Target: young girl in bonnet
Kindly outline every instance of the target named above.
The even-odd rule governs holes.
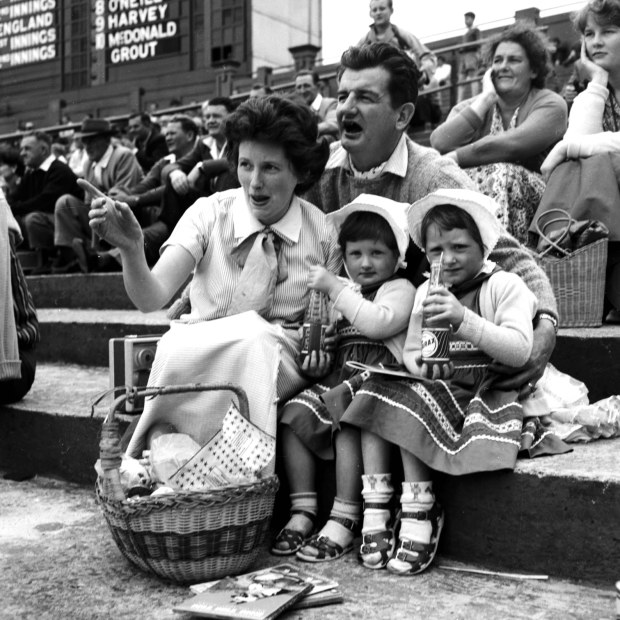
[[[425,571],[435,556],[443,523],[443,512],[433,493],[432,470],[438,470],[455,475],[514,467],[520,445],[523,414],[517,392],[493,390],[494,374],[488,367],[492,360],[519,368],[530,356],[533,339],[532,321],[537,307],[536,299],[518,276],[503,271],[487,259],[500,234],[495,201],[471,190],[440,189],[412,205],[408,213],[409,232],[415,244],[425,252],[430,262],[442,260],[444,287],[428,291],[428,280],[417,290],[403,354],[404,365],[416,379],[404,379],[375,375],[364,383],[341,420],[362,429],[364,520],[360,559],[367,568],[384,568],[403,576]],[[451,323],[450,364],[431,365],[421,362],[421,331],[423,315],[430,324]],[[390,469],[390,446],[399,447],[404,469],[398,537],[388,508],[394,493]]]
[[[332,431],[363,379],[360,371],[347,367],[348,360],[371,364],[402,364],[402,352],[415,292],[413,285],[396,272],[402,267],[409,240],[405,212],[408,205],[377,196],[362,194],[351,203],[327,216],[335,225],[349,279],[337,277],[321,266],[312,267],[309,274],[309,287],[327,294],[333,307],[342,317],[337,323],[339,343],[333,362],[323,354],[319,360],[314,353],[303,362],[302,370],[318,382],[285,405],[280,420],[284,462],[291,493],[291,519],[277,537],[271,552],[278,555],[296,554],[299,559],[314,562],[334,560],[351,549],[355,527],[361,518],[360,487],[361,461],[358,429],[343,428],[336,434],[336,496],[329,520],[318,534],[308,540],[317,515],[316,470],[315,459],[334,459]]]

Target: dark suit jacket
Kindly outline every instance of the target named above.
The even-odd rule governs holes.
[[[137,151],[135,155],[144,172],[148,173],[155,163],[169,153],[165,138],[160,132],[152,131],[147,140],[143,143],[136,143]]]
[[[80,199],[83,199],[83,192],[77,184],[77,177],[68,165],[58,160],[54,160],[46,172],[40,169],[27,171],[11,200],[10,205],[14,215],[22,217],[31,212],[38,211],[53,213],[56,200],[64,194],[70,194]]]

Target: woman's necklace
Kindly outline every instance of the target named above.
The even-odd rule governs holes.
[[[613,126],[613,131],[616,132],[618,131],[618,116],[620,116],[620,106],[616,97],[614,88],[610,85],[608,85],[610,96],[610,107],[611,119]]]

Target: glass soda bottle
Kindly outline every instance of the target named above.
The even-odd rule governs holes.
[[[327,300],[327,296],[322,292],[312,289],[310,292],[310,299],[302,328],[301,358],[303,359],[314,351],[318,352],[325,349],[325,333],[329,323],[329,317]]]
[[[446,363],[450,361],[449,348],[449,343],[451,332],[451,327],[448,322],[439,324],[435,322],[429,325],[427,316],[423,313],[421,338],[422,346],[421,354],[423,363],[431,364]],[[431,263],[431,268],[429,284],[427,296],[431,293],[431,290],[437,287],[444,287],[442,268],[442,260]]]

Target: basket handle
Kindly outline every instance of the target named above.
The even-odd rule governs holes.
[[[103,472],[104,489],[107,496],[119,501],[125,501],[125,496],[120,481],[120,474],[119,470],[122,462],[122,455],[119,422],[115,419],[115,415],[129,397],[126,393],[114,400],[102,425],[100,445],[100,461]],[[245,391],[241,386],[230,383],[206,384],[196,384],[183,384],[164,387],[148,387],[137,391],[131,396],[155,397],[159,395],[175,394],[193,392],[228,390],[234,392],[239,401],[239,411],[249,421],[249,402]]]
[[[536,229],[540,237],[545,240],[548,244],[546,249],[539,253],[539,258],[543,257],[554,248],[562,254],[567,256],[571,253],[558,245],[569,235],[570,227],[575,221],[567,211],[559,208],[554,208],[544,212],[536,219]],[[556,240],[552,240],[547,233],[549,226],[559,222],[564,222],[564,227],[560,235]],[[561,217],[553,217],[541,223],[547,216],[558,214]]]

